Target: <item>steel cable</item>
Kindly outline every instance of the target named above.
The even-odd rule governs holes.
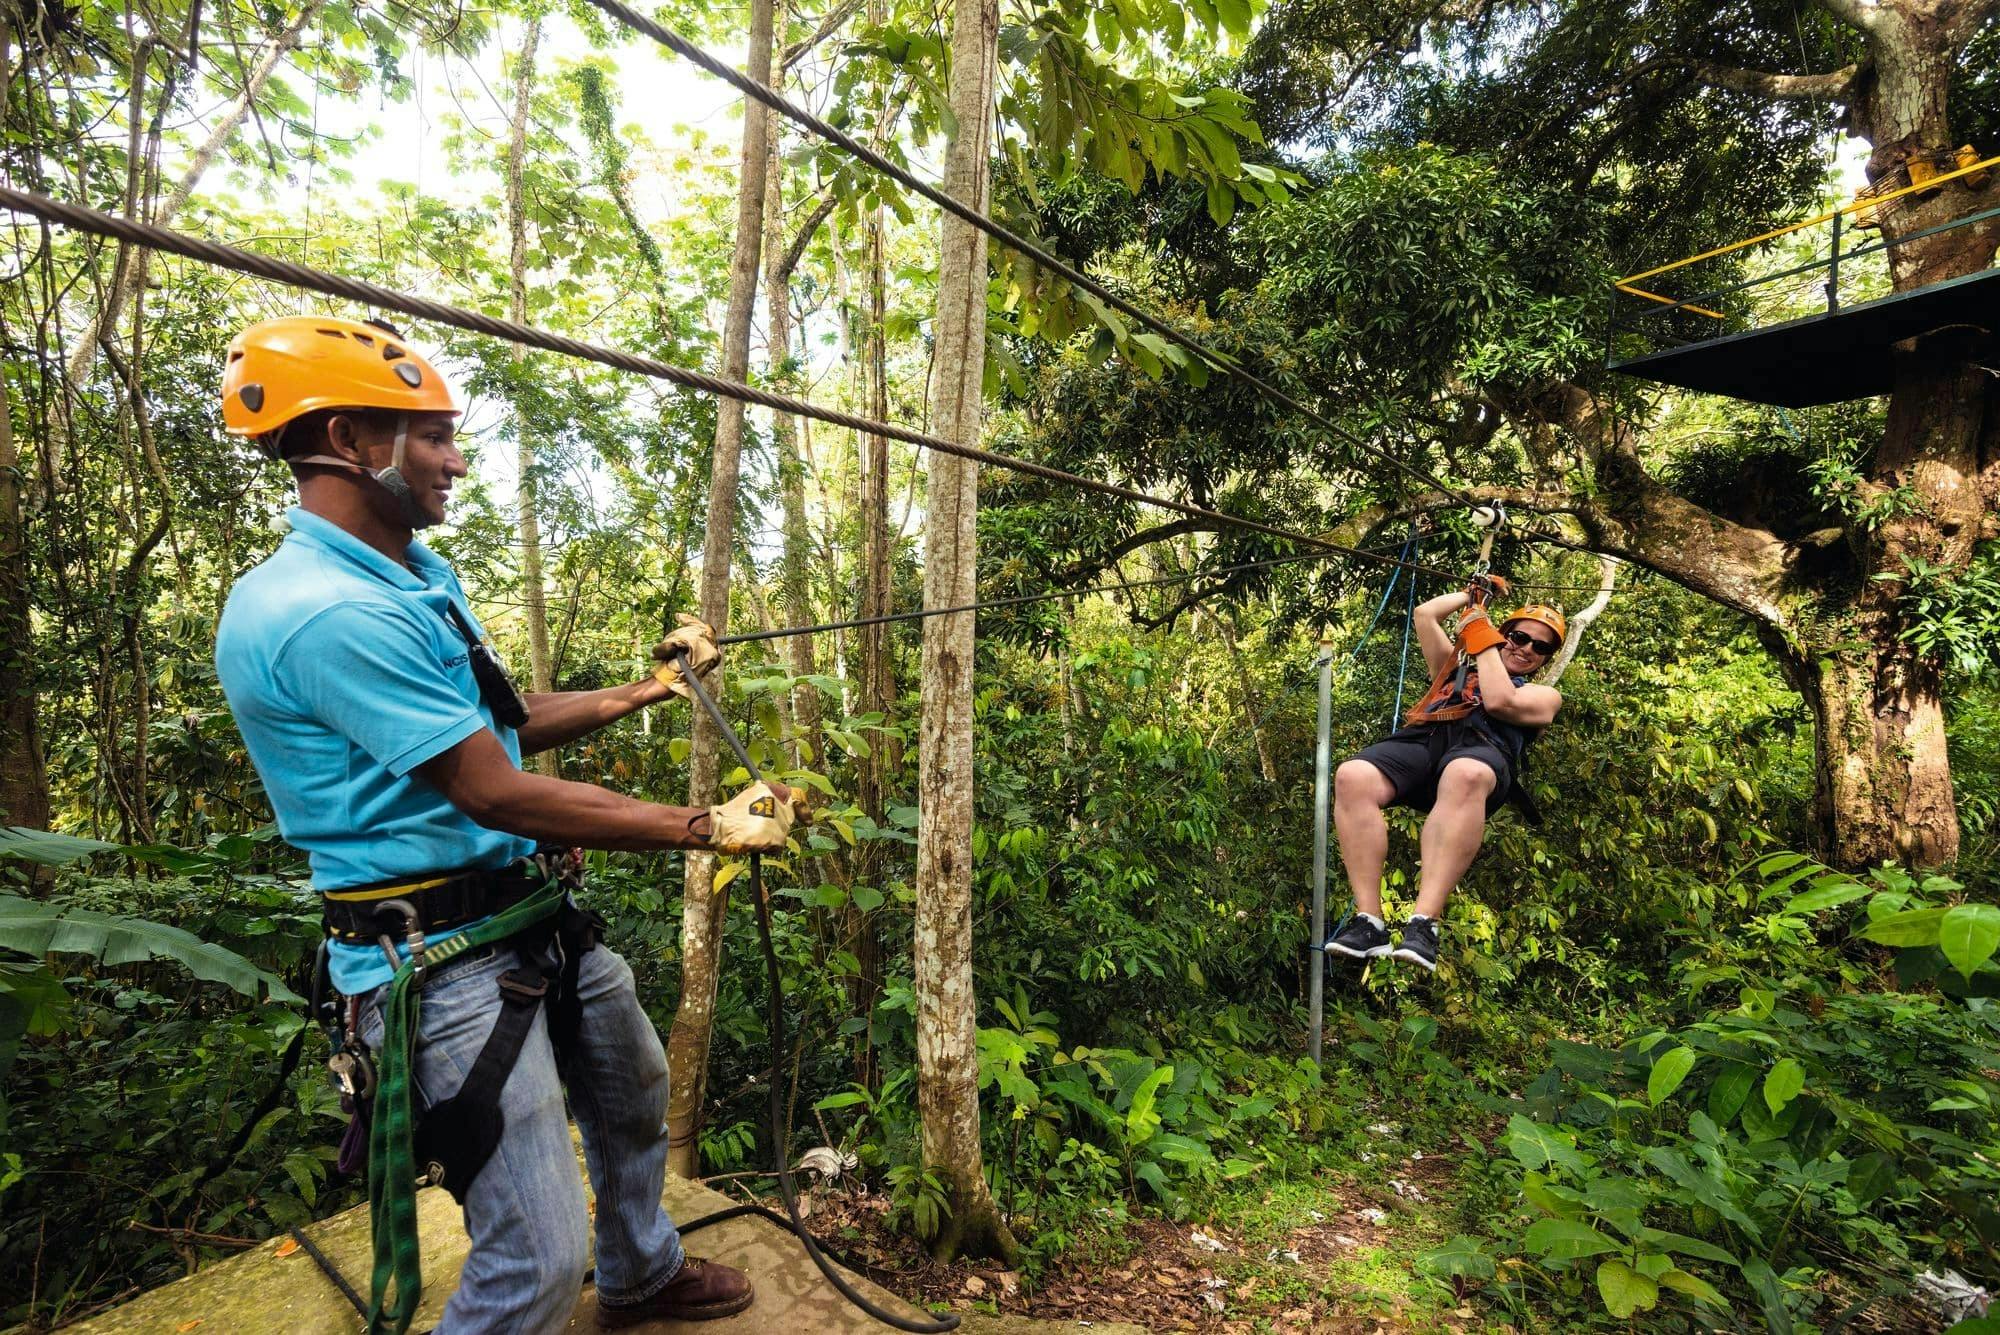
[[[843,150],[850,156],[1103,301],[1130,318],[1277,403],[1308,418],[1341,441],[1377,457],[1426,485],[1470,507],[1478,503],[1469,494],[1371,443],[1243,367],[1240,363],[1154,316],[1025,237],[918,177],[768,86],[731,67],[671,29],[635,11],[620,0],[588,0],[593,6],[629,29],[642,33],[753,99]]]
[[[444,325],[674,383],[688,389],[731,398],[866,434],[875,434],[982,464],[1286,541],[1453,579],[1451,572],[1417,566],[1318,537],[969,445],[759,388],[737,381],[406,293],[371,282],[335,274],[12,187],[0,186],[0,208],[36,216],[82,231],[182,256],[199,262]]]

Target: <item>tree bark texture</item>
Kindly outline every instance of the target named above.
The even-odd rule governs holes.
[[[11,393],[0,383],[0,823],[47,829],[50,815],[47,770],[39,733],[24,519],[21,506],[20,463],[13,432]]]
[[[524,607],[529,635],[531,688],[536,694],[553,691],[546,589],[539,518],[539,486],[535,446],[529,416],[517,402],[514,410],[517,472],[516,505]],[[532,15],[528,22],[515,67],[516,89],[505,168],[510,247],[509,256],[510,317],[519,324],[527,321],[527,246],[523,180],[536,60],[541,31],[541,17]],[[531,758],[536,770],[553,778],[560,772],[557,752],[551,749]],[[517,377],[522,374],[528,351],[517,344],[511,351]]]
[[[771,428],[779,472],[783,521],[783,544],[780,571],[780,600],[786,620],[794,626],[814,621],[811,592],[811,542],[808,526],[804,462],[800,451],[798,421],[789,414],[775,413]],[[767,310],[768,382],[786,393],[798,392],[793,359],[790,278],[803,246],[785,246],[779,134],[771,133],[763,235],[764,284]],[[802,679],[790,691],[789,715],[795,741],[793,762],[803,767],[824,769],[821,705],[817,688]],[[816,671],[813,636],[788,637],[784,650],[789,673],[797,679]]]
[[[686,856],[682,948],[682,993],[668,1044],[673,1086],[669,1108],[669,1167],[684,1177],[696,1175],[698,1138],[728,896],[714,889],[715,856],[691,851]],[[739,167],[739,192],[729,299],[722,340],[721,375],[740,381],[746,376],[758,278],[771,119],[763,104],[746,99]],[[740,400],[719,400],[703,553],[699,614],[719,633],[726,631],[744,416]],[[693,717],[689,805],[708,806],[718,800],[720,775],[719,732],[702,710]],[[747,76],[765,84],[771,79],[774,0],[751,0]],[[721,668],[710,681],[710,691],[720,700],[724,694]]]
[[[1012,1265],[1018,1250],[983,1180],[972,959],[973,690],[975,617],[967,612],[924,622],[914,965],[917,1014],[918,1093],[923,1161],[947,1187],[950,1214],[931,1244],[936,1256],[1000,1256]],[[949,215],[943,222],[935,326],[935,429],[943,438],[970,444],[980,440],[988,278],[984,234]],[[956,126],[946,151],[944,189],[980,211],[988,208],[998,25],[998,0],[958,0],[953,23],[950,98]],[[973,602],[976,588],[977,468],[971,461],[932,455],[926,515],[925,604],[935,607]]]

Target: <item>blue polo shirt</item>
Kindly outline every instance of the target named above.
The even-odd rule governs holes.
[[[498,724],[479,697],[464,638],[446,617],[449,603],[483,636],[454,571],[424,545],[412,541],[401,565],[323,517],[296,508],[288,512],[291,530],[275,552],[234,585],[219,623],[215,659],[219,679],[286,840],[308,854],[314,886],[324,891],[449,869],[498,867],[535,851],[533,841],[479,826],[412,771],[483,728],[493,731],[517,767],[520,747],[514,730]],[[344,994],[362,993],[390,980],[392,973],[381,951],[334,943],[330,952],[333,984]]]

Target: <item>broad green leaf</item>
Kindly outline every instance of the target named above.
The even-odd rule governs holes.
[[[1773,1114],[1780,1112],[1802,1091],[1805,1081],[1805,1072],[1800,1063],[1792,1058],[1784,1058],[1777,1063],[1765,1077],[1762,1090],[1765,1103]]]
[[[669,740],[668,745],[668,752],[670,760],[675,764],[681,764],[686,762],[691,752],[691,742],[688,738],[676,737]]]
[[[1948,911],[1942,908],[1921,908],[1898,911],[1870,922],[1855,934],[1860,937],[1884,945],[1907,948],[1938,944],[1943,921]]]
[[[1641,1310],[1651,1311],[1658,1303],[1659,1286],[1656,1281],[1642,1274],[1621,1260],[1612,1259],[1601,1263],[1596,1273],[1597,1285],[1607,1309],[1615,1318],[1626,1319]]]
[[[1692,1048],[1683,1046],[1674,1049],[1656,1061],[1649,1075],[1647,1088],[1649,1101],[1656,1106],[1674,1093],[1686,1079],[1696,1062],[1696,1055]]]
[[[119,851],[119,844],[21,827],[0,827],[0,857],[24,860],[47,866],[61,866],[102,853]]]
[[[1940,925],[1938,943],[1940,950],[1962,976],[1969,980],[1982,964],[2000,950],[2000,906],[1988,904],[1963,904],[1948,910]]]
[[[242,995],[296,1004],[301,1001],[281,980],[226,948],[207,942],[180,928],[136,918],[114,916],[87,909],[0,895],[0,947],[35,956],[56,952],[85,954],[110,967],[162,958],[180,965],[200,980],[220,982]]]
[[[1657,1276],[1657,1284],[1690,1296],[1698,1301],[1725,1308],[1729,1305],[1727,1299],[1707,1281],[1675,1267]]]
[[[1575,1220],[1553,1218],[1538,1220],[1529,1226],[1523,1236],[1524,1246],[1548,1260],[1565,1261],[1592,1255],[1618,1251],[1619,1244],[1589,1225]]]
[[[1454,1276],[1478,1279],[1491,1279],[1495,1274],[1495,1266],[1482,1241],[1463,1235],[1456,1235],[1441,1247],[1421,1254],[1417,1259],[1418,1267],[1433,1275]]]
[[[1786,904],[1782,912],[1789,915],[1805,915],[1847,903],[1872,893],[1872,887],[1856,879],[1843,877],[1837,882],[1809,890],[1795,897]]]
[[[1731,1064],[1711,1083],[1707,1103],[1709,1116],[1720,1126],[1727,1127],[1740,1111],[1755,1083],[1755,1070],[1740,1064]]]
[[[1735,1267],[1739,1262],[1733,1254],[1709,1241],[1654,1228],[1645,1228],[1638,1239],[1644,1245],[1674,1254],[1689,1256]]]
[[[1892,1155],[1878,1151],[1858,1157],[1850,1166],[1847,1181],[1847,1189],[1858,1204],[1865,1206],[1893,1189],[1900,1175],[1898,1163]]]
[[[880,908],[885,901],[885,897],[882,891],[872,886],[862,885],[855,887],[852,892],[852,899],[855,906],[865,912]]]

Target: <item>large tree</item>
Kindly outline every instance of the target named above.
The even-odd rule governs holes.
[[[1774,481],[1771,455],[1710,456],[1690,468],[1659,429],[1660,401],[1599,370],[1602,280],[1719,245],[1802,213],[1825,176],[1824,137],[1838,128],[1869,143],[1871,179],[1993,129],[1994,0],[1823,0],[1817,11],[1753,2],[1718,13],[1710,5],[1408,8],[1303,0],[1276,12],[1245,72],[1266,123],[1293,140],[1375,143],[1369,181],[1332,181],[1348,211],[1273,232],[1267,259],[1295,267],[1285,301],[1291,319],[1357,334],[1327,365],[1353,400],[1397,401],[1412,445],[1525,511],[1551,515],[1576,544],[1640,564],[1746,615],[1811,709],[1817,728],[1818,813],[1832,856],[1849,866],[1891,857],[1931,865],[1953,858],[1959,842],[1944,734],[1941,666],[1920,628],[1919,602],[1944,599],[1994,527],[2000,477],[2000,384],[1970,361],[1968,330],[1941,329],[1893,350],[1894,392],[1844,492],[1825,505],[1811,495],[1798,458]],[[1883,219],[1895,292],[1982,270],[2000,245],[2000,218],[1921,238],[1916,232],[2000,205],[2000,175],[1918,196]],[[1432,272],[1407,288],[1381,234],[1420,216],[1428,201],[1376,185],[1400,168],[1417,185],[1431,144],[1457,154],[1463,192],[1414,238]],[[1514,309],[1462,309],[1437,349],[1383,340],[1459,265],[1509,270],[1493,291]],[[1451,503],[1447,497],[1403,494],[1377,512],[1405,513]],[[1501,230],[1481,231],[1479,211],[1501,218],[1527,200]],[[1402,61],[1420,46],[1438,59]]]

